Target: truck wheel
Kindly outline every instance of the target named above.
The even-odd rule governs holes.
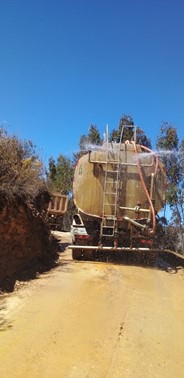
[[[75,249],[77,250],[73,249],[72,252],[72,256],[73,260],[81,260],[82,256],[82,250],[80,249]]]

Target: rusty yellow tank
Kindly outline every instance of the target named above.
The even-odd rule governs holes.
[[[164,166],[158,159],[157,155],[146,148],[137,144],[129,142],[120,144],[114,143],[106,143],[98,150],[89,152],[80,158],[76,167],[74,177],[73,191],[75,204],[80,212],[89,216],[97,218],[110,217],[116,217],[116,219],[128,219],[133,220],[150,218],[161,210],[165,201],[165,186],[166,179]]]

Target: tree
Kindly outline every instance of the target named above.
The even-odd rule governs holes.
[[[73,164],[71,160],[64,155],[60,154],[57,159],[57,163],[52,157],[49,160],[49,170],[47,174],[48,182],[49,189],[52,191],[58,191],[63,194],[67,195],[72,191],[73,171]]]
[[[158,151],[160,154],[160,158],[165,166],[166,167],[167,183],[166,203],[170,206],[171,212],[170,226],[175,227],[175,235],[173,232],[173,236],[175,239],[175,245],[177,249],[184,253],[184,238],[183,234],[184,220],[184,141],[179,142],[176,128],[170,124],[165,122],[161,124],[160,134],[156,146]]]
[[[39,195],[47,192],[46,184],[44,178],[44,167],[35,150],[35,147],[31,141],[23,141],[14,136],[9,136],[7,132],[2,128],[0,128],[0,202],[1,208],[6,203],[10,203],[14,202],[22,204],[30,204],[34,202]]]
[[[55,181],[57,172],[55,162],[52,156],[51,158],[50,156],[49,161],[49,179],[51,182]]]
[[[121,133],[122,129],[126,126],[129,126],[129,128],[125,128],[124,130],[122,143],[123,141],[124,143],[127,139],[130,140],[133,138],[133,131],[134,125],[133,118],[129,115],[124,114],[120,119],[119,123],[119,127],[117,129],[113,129],[111,133],[110,132],[109,140],[110,142],[114,140],[120,141]]]
[[[73,154],[73,161],[74,167],[80,158],[82,156],[89,150],[93,148],[102,144],[102,139],[101,139],[99,131],[96,125],[90,125],[88,134],[86,135],[82,135],[80,138],[79,145],[80,151],[77,151],[79,152]]]
[[[134,140],[135,135],[134,132],[136,129],[136,142],[146,147],[151,148],[151,144],[150,140],[145,134],[143,130],[142,130],[138,127],[135,128],[133,118],[129,115],[124,114],[120,119],[118,129],[113,129],[110,135],[109,140],[111,141],[116,140],[119,142],[121,137],[122,129],[124,129],[123,131],[123,135],[122,142],[124,142],[127,140]]]
[[[88,134],[86,135],[82,135],[79,142],[79,146],[81,150],[88,150],[91,145],[93,146],[97,145],[101,145],[102,142],[99,131],[95,125],[90,125]]]
[[[178,186],[180,179],[181,169],[178,160],[178,153],[179,143],[176,130],[177,129],[167,123],[162,123],[160,131],[160,135],[157,139],[156,147],[159,153],[160,158],[165,166],[167,174],[167,202],[172,208],[176,204],[177,200],[177,192]]]
[[[150,138],[147,137],[143,130],[138,127],[136,131],[136,141],[137,143],[146,147],[150,149],[151,149],[151,142]]]

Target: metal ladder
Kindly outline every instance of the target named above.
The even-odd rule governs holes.
[[[113,150],[112,151],[109,149],[108,134],[107,130],[107,144],[106,157],[105,174],[104,183],[103,204],[102,214],[101,233],[101,237],[114,237],[116,227],[117,219],[117,212],[118,190],[119,179],[120,167],[120,160],[121,144],[123,132],[123,128],[122,130],[119,145],[117,151],[116,150],[117,156],[117,160],[111,157]],[[109,168],[111,164],[111,169]],[[111,203],[110,200],[108,200],[111,199]],[[114,165],[114,170],[113,168]]]

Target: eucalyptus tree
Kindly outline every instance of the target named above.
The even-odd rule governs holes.
[[[146,147],[151,148],[151,142],[150,140],[143,130],[138,127],[135,126],[134,123],[132,116],[124,114],[123,114],[121,118],[120,119],[118,128],[112,130],[110,134],[110,141],[117,140],[117,142],[120,141],[122,130],[124,127],[122,142],[124,142],[127,140],[133,140],[135,135],[135,129],[136,131],[136,142],[145,146]]]
[[[102,144],[102,141],[99,130],[96,125],[91,124],[89,128],[88,134],[84,134],[80,137],[79,144],[79,151],[74,153],[73,154],[73,162],[74,166],[75,166],[80,157],[87,153],[90,149],[100,145]]]
[[[49,160],[49,168],[47,174],[48,185],[50,190],[53,191],[57,191],[61,193],[62,194],[67,195],[72,191],[73,171],[73,165],[72,160],[63,154],[60,154],[57,159],[56,162],[52,156]]]
[[[184,238],[183,234],[184,228],[184,139],[180,143],[177,133],[177,129],[172,125],[166,122],[161,124],[160,135],[157,139],[156,147],[160,156],[160,158],[165,166],[166,170],[167,183],[166,202],[169,206],[171,210],[171,216],[169,220],[170,225],[175,228],[175,234],[173,234],[173,238],[175,238],[177,242],[177,247],[180,251],[184,253]]]

